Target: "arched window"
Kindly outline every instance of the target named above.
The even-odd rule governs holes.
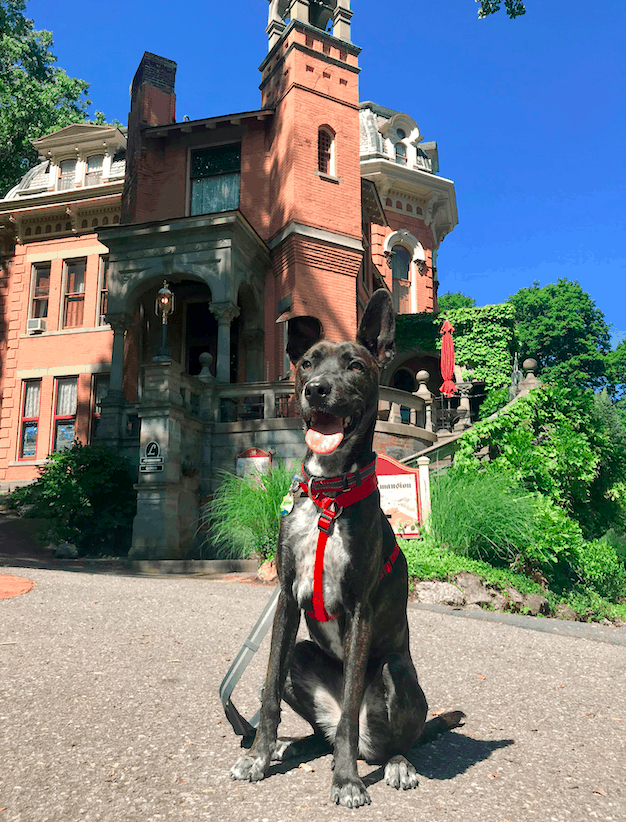
[[[318,171],[323,174],[335,175],[334,160],[334,134],[328,127],[321,127],[318,131]]]
[[[410,269],[411,257],[409,251],[401,245],[397,245],[393,247],[392,272],[393,279],[410,279],[409,273]]]
[[[407,157],[406,146],[403,142],[399,142],[395,144],[396,164],[407,164]]]

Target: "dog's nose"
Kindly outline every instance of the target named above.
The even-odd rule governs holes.
[[[318,377],[307,382],[304,392],[306,398],[313,402],[318,401],[328,396],[331,392],[331,385],[329,380],[322,377]]]

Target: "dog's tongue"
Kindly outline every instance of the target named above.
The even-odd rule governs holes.
[[[343,422],[341,418],[328,414],[317,413],[313,418],[305,436],[305,440],[308,447],[314,452],[320,454],[327,454],[332,452],[339,446],[343,439]]]

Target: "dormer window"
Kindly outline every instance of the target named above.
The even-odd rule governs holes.
[[[334,134],[329,127],[321,127],[318,131],[318,171],[322,174],[335,175],[334,162]]]
[[[100,154],[87,157],[85,180],[85,186],[94,186],[102,183],[102,178],[104,155]]]
[[[61,160],[60,166],[59,179],[59,190],[64,191],[73,189],[75,184],[76,160],[74,159]]]
[[[406,146],[403,142],[398,142],[395,146],[395,159],[397,164],[407,165],[407,153]]]

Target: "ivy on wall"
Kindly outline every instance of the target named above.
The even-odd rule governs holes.
[[[428,313],[397,316],[396,347],[399,353],[415,350],[428,354],[439,349],[441,344],[439,330],[445,318],[454,326],[455,362],[464,368],[466,380],[484,381],[487,390],[509,385],[514,347],[514,307],[507,303],[480,307],[463,307],[433,315]]]

